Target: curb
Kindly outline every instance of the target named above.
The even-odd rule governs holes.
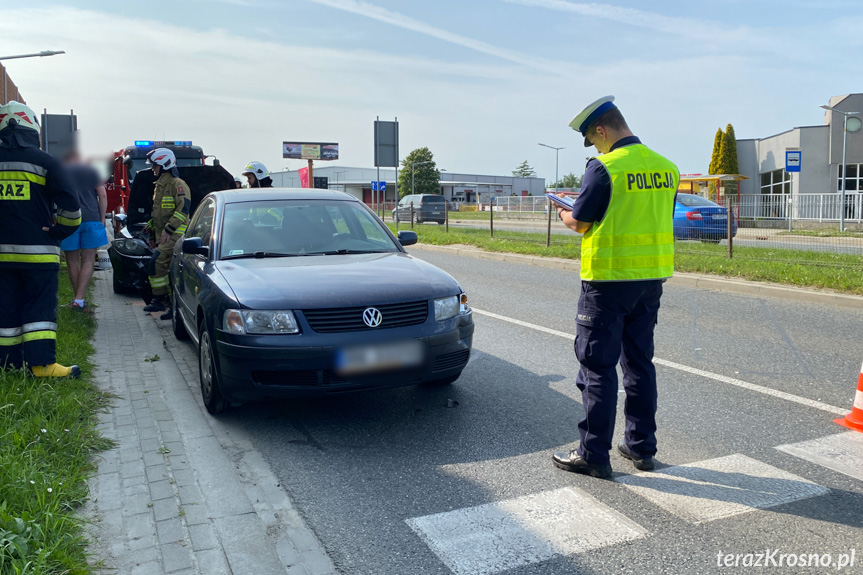
[[[863,309],[863,297],[857,296],[782,286],[774,284],[732,279],[682,272],[675,272],[674,276],[668,280],[669,284],[695,288],[716,290],[762,297],[771,297],[806,303],[837,306],[854,309]],[[424,250],[476,258],[508,262],[576,272],[580,270],[580,261],[561,258],[532,256],[502,252],[489,252],[476,248],[460,246],[442,246],[418,243],[415,247]]]

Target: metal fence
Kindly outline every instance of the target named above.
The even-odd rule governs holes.
[[[513,213],[522,213],[529,212],[541,214],[547,213],[548,199],[543,195],[541,196],[502,196],[493,199],[492,204],[496,212]],[[504,217],[504,214],[495,214]]]
[[[796,194],[792,196],[785,194],[743,195],[739,197],[739,218],[746,220],[772,219],[777,220],[794,220],[818,222],[840,222],[843,210],[842,196],[838,192],[829,194]],[[844,204],[844,215],[846,222],[863,223],[863,194],[855,192],[847,192]]]

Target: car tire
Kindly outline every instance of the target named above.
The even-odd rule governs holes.
[[[425,385],[432,387],[443,387],[451,384],[458,380],[462,372],[458,372],[460,373],[443,378],[426,382]]]
[[[211,338],[204,322],[202,322],[198,350],[199,359],[198,363],[202,397],[205,407],[211,415],[218,415],[224,412],[228,404],[222,395],[218,381],[218,375],[214,359],[214,351]]]
[[[112,274],[112,282],[113,292],[116,294],[124,294],[128,291],[122,284],[117,277],[116,274]]]
[[[189,335],[186,329],[181,316],[180,315],[179,306],[177,302],[177,295],[175,291],[171,298],[171,313],[172,331],[176,338],[181,341],[189,339]]]

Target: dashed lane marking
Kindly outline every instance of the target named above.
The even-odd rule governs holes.
[[[659,469],[653,472],[617,477],[616,481],[626,486],[658,506],[692,524],[700,524],[737,515],[758,509],[768,508],[829,493],[828,489],[793,474],[740,454],[683,465]]]
[[[487,575],[551,559],[560,555],[571,555],[645,537],[649,531],[577,488],[567,487],[498,502],[410,519],[405,521],[455,575]]]
[[[863,433],[852,431],[846,432],[797,443],[778,446],[775,449],[863,481]]]
[[[689,373],[766,395],[786,400],[817,409],[835,415],[845,415],[850,410],[841,408],[818,401],[729,377],[655,357],[654,364]],[[575,335],[537,325],[501,315],[472,308],[473,312],[482,315],[545,333],[573,340]]]

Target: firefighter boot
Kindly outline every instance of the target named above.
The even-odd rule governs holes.
[[[81,374],[80,368],[76,365],[69,367],[63,366],[57,363],[52,363],[52,364],[40,366],[31,366],[31,371],[34,376],[38,378],[60,378],[67,377],[78,378]]]
[[[168,309],[167,300],[167,295],[155,295],[151,300],[149,304],[142,309],[147,313],[158,312],[163,312]]]
[[[167,306],[167,310],[158,318],[161,320],[170,320],[173,312],[171,303],[170,296],[168,296]]]

